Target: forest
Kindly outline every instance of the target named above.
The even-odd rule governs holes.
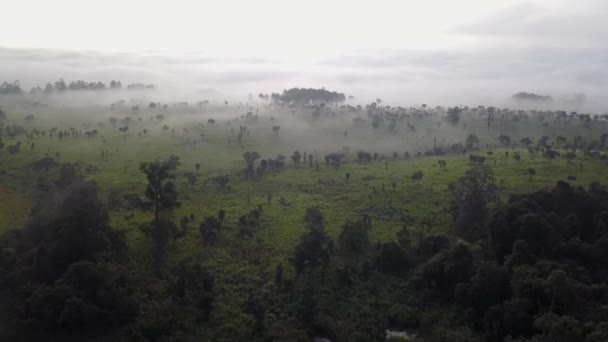
[[[61,81],[23,91],[19,82],[4,82],[0,99],[0,341],[334,341],[608,341],[608,115],[601,113],[485,106],[392,106],[379,99],[367,104],[336,90],[295,88],[252,96],[245,102],[201,98],[191,102],[156,100],[162,88],[137,82],[124,87],[120,81]],[[73,102],[61,94],[85,92],[105,94],[93,103]],[[513,96],[536,102],[552,99],[548,96],[522,92]]]

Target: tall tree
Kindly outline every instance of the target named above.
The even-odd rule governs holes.
[[[450,210],[455,222],[455,230],[458,235],[470,241],[475,240],[481,237],[482,226],[486,221],[488,213],[488,203],[499,201],[499,189],[495,182],[493,170],[487,164],[471,164],[471,167],[466,171],[464,176],[459,179],[456,184],[453,183],[448,186],[452,197]]]
[[[164,161],[156,160],[152,162],[145,162],[140,164],[140,169],[146,176],[148,183],[144,194],[147,200],[144,203],[145,208],[154,213],[154,219],[151,225],[152,230],[151,233],[155,245],[154,252],[154,263],[156,272],[160,273],[160,264],[165,252],[169,237],[169,232],[173,229],[171,221],[165,217],[161,217],[162,213],[169,212],[179,206],[178,195],[176,187],[172,180],[176,177],[173,172],[179,165],[179,157],[173,156]]]
[[[371,250],[371,244],[369,238],[369,230],[371,227],[368,220],[363,218],[357,221],[344,224],[338,239],[338,248],[339,254],[345,263],[353,267],[358,267],[369,257]]]
[[[144,194],[148,201],[147,204],[152,208],[155,220],[158,220],[161,212],[179,207],[177,188],[171,180],[175,178],[174,172],[179,165],[179,157],[172,156],[164,161],[156,160],[152,162],[144,162],[140,164],[140,169],[146,176],[148,183]]]
[[[313,270],[320,266],[327,267],[333,250],[333,241],[327,234],[325,230],[325,219],[321,211],[316,207],[309,207],[306,211],[304,222],[309,231],[301,236],[299,244],[295,247],[294,256],[292,260],[298,272],[301,272],[307,269]]]

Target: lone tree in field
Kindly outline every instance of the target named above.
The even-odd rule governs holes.
[[[438,163],[439,167],[443,170],[445,170],[447,165],[447,161],[445,160],[439,160]]]
[[[416,171],[411,177],[412,180],[418,182],[419,184],[424,175],[422,171],[418,170],[420,171]]]
[[[451,196],[450,212],[454,220],[455,225],[454,228],[457,235],[469,241],[474,241],[481,237],[484,225],[487,219],[488,213],[487,204],[499,201],[499,191],[497,186],[492,168],[485,164],[471,164],[470,168],[466,171],[464,176],[459,179],[455,184],[453,183],[448,186]]]
[[[140,164],[140,169],[146,176],[148,183],[146,190],[144,194],[147,201],[144,202],[146,208],[154,213],[154,219],[151,225],[152,231],[151,231],[154,242],[154,264],[158,274],[160,271],[160,263],[165,253],[171,227],[171,223],[168,219],[161,217],[161,214],[179,207],[178,196],[177,190],[172,180],[176,177],[173,172],[179,165],[178,158],[173,155],[170,159],[163,161],[144,162]]]
[[[272,128],[274,133],[277,135],[278,135],[280,128],[280,126],[276,125],[278,126],[273,126],[273,128]]]

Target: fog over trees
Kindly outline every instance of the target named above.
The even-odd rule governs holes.
[[[2,4],[0,47],[0,341],[242,341],[593,342],[608,341],[608,58],[607,3],[599,0],[455,1],[330,1],[246,0],[157,2],[139,0],[94,2],[25,0]]]

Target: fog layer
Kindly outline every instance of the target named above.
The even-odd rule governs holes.
[[[521,91],[552,96],[556,101],[552,106],[571,110],[603,112],[608,88],[608,26],[603,24],[608,16],[608,3],[598,0],[564,1],[539,0],[508,2],[466,0],[456,3],[435,0],[419,4],[383,0],[373,3],[338,2],[330,4],[311,3],[303,8],[292,8],[282,3],[212,3],[199,8],[194,2],[166,8],[150,4],[145,15],[136,15],[134,3],[118,13],[108,3],[95,9],[100,14],[92,17],[76,4],[65,4],[75,12],[59,10],[59,5],[44,5],[50,15],[32,17],[35,27],[17,30],[14,34],[0,40],[0,81],[20,80],[25,88],[59,79],[108,82],[112,79],[158,84],[161,95],[176,101],[215,97],[219,100],[246,101],[249,94],[276,92],[293,87],[325,87],[354,96],[360,104],[380,98],[389,105],[508,105],[509,96]],[[8,8],[7,25],[20,16],[30,12],[30,5],[16,4]],[[127,14],[132,25],[146,29],[133,30],[121,25],[109,25],[108,18],[122,19]],[[67,24],[76,19],[90,23],[77,30]],[[577,92],[586,94],[586,103],[569,101]]]

